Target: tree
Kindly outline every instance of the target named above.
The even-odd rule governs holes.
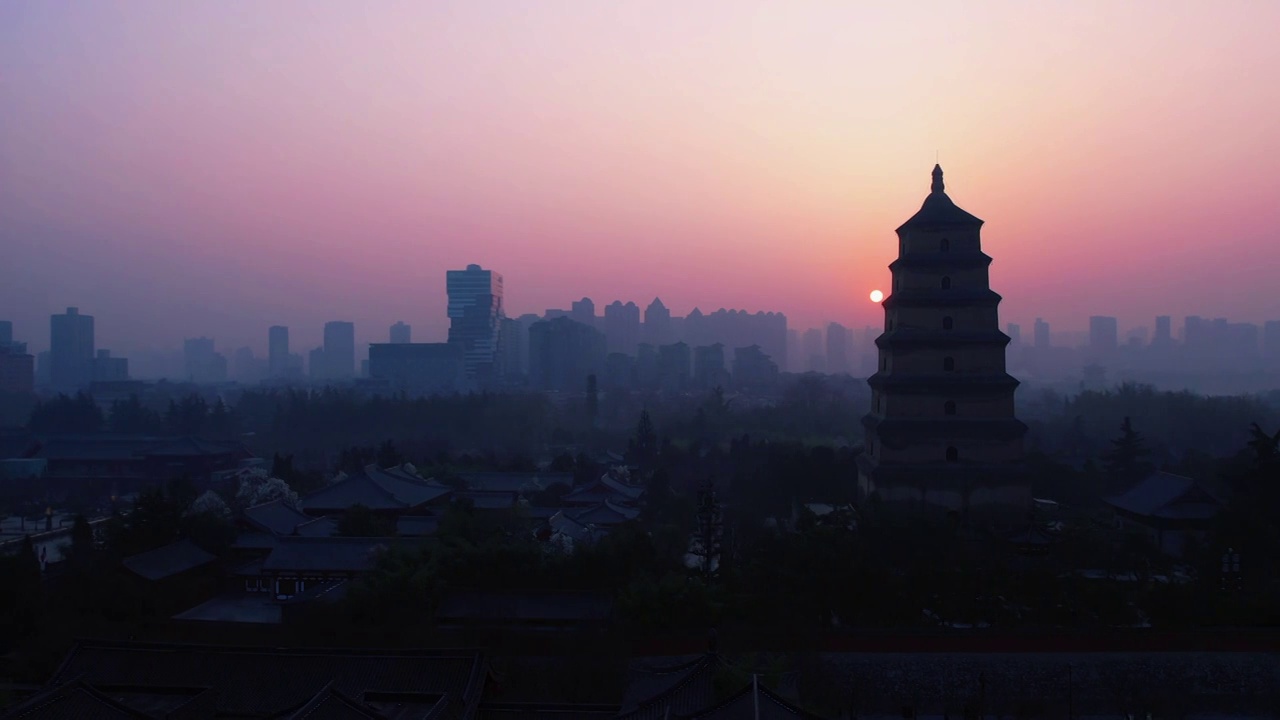
[[[389,468],[401,465],[405,462],[405,458],[396,447],[392,440],[388,439],[379,446],[376,455],[376,464],[382,468]]]
[[[270,477],[263,471],[258,468],[241,473],[235,499],[237,505],[241,507],[250,507],[277,500],[282,500],[291,505],[296,503],[298,498],[297,493],[291,489],[289,485],[279,478]]]
[[[1121,435],[1111,442],[1111,448],[1103,454],[1104,469],[1110,492],[1123,492],[1142,480],[1154,470],[1154,466],[1146,460],[1151,454],[1141,434],[1134,430],[1130,418],[1126,416],[1121,426]]]
[[[128,399],[114,401],[110,407],[108,425],[113,432],[125,434],[151,434],[161,432],[164,424],[159,414],[150,408],[143,405],[136,394],[131,394]]]
[[[231,509],[223,498],[215,492],[211,490],[202,494],[193,502],[188,510],[188,515],[207,514],[220,518],[225,518],[231,516]]]
[[[635,460],[642,468],[652,464],[656,458],[658,446],[658,441],[654,425],[648,411],[643,409],[638,422],[636,432],[630,443],[631,453]]]
[[[28,425],[33,432],[74,433],[90,434],[100,431],[106,421],[102,412],[90,394],[79,392],[73,398],[62,394],[48,401],[38,404],[33,408]]]

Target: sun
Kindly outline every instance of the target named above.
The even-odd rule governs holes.
[[[877,289],[870,292],[870,301],[877,303],[883,301],[884,297],[884,293],[880,290]]]

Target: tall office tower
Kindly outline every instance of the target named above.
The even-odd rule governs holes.
[[[805,331],[802,337],[803,356],[806,370],[810,372],[825,372],[824,341],[822,331],[816,328],[812,328]]]
[[[354,377],[356,373],[354,327],[353,322],[337,321],[326,322],[324,329],[324,360],[328,379],[349,379]]]
[[[605,356],[605,340],[603,334],[591,327],[564,317],[534,323],[529,329],[529,385],[537,389],[567,392],[585,392],[588,375],[602,373]]]
[[[464,355],[464,368],[468,381],[484,384],[492,380],[499,370],[496,366],[500,351],[500,319],[504,316],[502,275],[491,270],[484,270],[480,265],[471,264],[464,270],[447,270],[446,285],[448,297],[448,315],[450,322],[448,342],[462,344]]]
[[[1051,345],[1050,324],[1037,317],[1034,324],[1034,346],[1039,349],[1048,349]]]
[[[899,256],[890,266],[893,279],[891,295],[882,303],[885,314],[884,333],[876,340],[880,351],[878,372],[867,380],[872,392],[872,412],[865,417],[866,450],[859,458],[859,497],[886,514],[1001,518],[1011,522],[1024,522],[1031,507],[1030,483],[1022,465],[1026,426],[1015,417],[1014,394],[1019,382],[1006,372],[1007,335],[999,330],[998,305],[1002,298],[989,287],[990,257],[982,251],[980,233],[983,221],[956,206],[945,193],[942,169],[934,166],[931,191],[918,212],[897,229]]]
[[[271,326],[269,330],[268,364],[270,377],[277,378],[287,375],[290,367],[289,331],[287,326]]]
[[[1019,345],[1021,341],[1021,328],[1019,324],[1013,323],[1009,323],[1007,326],[1006,334],[1010,336],[1010,345]]]
[[[227,357],[215,352],[214,339],[203,337],[184,339],[184,376],[187,381],[198,383],[218,383],[227,381]]]
[[[1151,344],[1154,346],[1166,347],[1172,345],[1171,320],[1171,316],[1157,316],[1155,320],[1155,334]]]
[[[71,390],[86,386],[92,381],[95,354],[94,317],[80,314],[77,307],[68,307],[65,314],[51,316],[50,367],[50,380],[53,386],[60,390]]]
[[[519,318],[502,318],[500,322],[500,342],[501,374],[508,379],[516,379],[522,377],[527,371],[528,354],[527,341],[530,325],[534,322],[539,322],[539,317],[526,315]]]
[[[12,321],[0,321],[0,347],[7,347],[11,345],[13,341],[13,330]]]
[[[615,301],[605,307],[603,325],[608,351],[612,353],[621,353],[633,356],[640,341],[641,315],[639,307],[633,302],[629,302],[624,305],[621,301]]]
[[[1091,316],[1089,320],[1089,348],[1095,355],[1112,353],[1118,348],[1118,323],[1116,317],[1104,316]]]
[[[389,338],[391,344],[407,344],[411,343],[411,326],[401,321],[398,321],[390,327]]]
[[[828,373],[835,374],[850,373],[849,351],[851,343],[851,334],[849,330],[839,323],[832,322],[827,326],[826,335],[826,368]]]

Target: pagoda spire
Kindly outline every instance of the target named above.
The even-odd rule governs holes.
[[[942,193],[945,191],[945,187],[943,179],[943,171],[940,164],[936,164],[932,172],[932,178],[931,191],[934,193]]]

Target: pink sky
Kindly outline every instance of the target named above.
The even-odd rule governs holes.
[[[360,341],[383,340],[392,321],[405,320],[421,341],[444,336],[444,270],[479,263],[504,273],[511,314],[568,306],[572,299],[664,301],[677,313],[730,307],[784,311],[798,328],[835,320],[858,327],[883,321],[868,291],[886,286],[896,244],[893,232],[922,202],[937,151],[954,200],[988,222],[983,235],[1005,320],[1028,324],[1038,315],[1064,329],[1083,327],[1089,314],[1117,314],[1125,328],[1163,314],[1280,320],[1280,217],[1275,166],[1280,155],[1280,2],[1248,2],[754,2],[738,0],[336,2],[288,1],[74,3],[14,0],[0,6],[0,312],[36,350],[48,345],[48,315],[72,304],[98,317],[99,345],[125,352],[204,334],[228,352],[246,343],[262,351],[268,324],[289,324],[299,350],[318,344],[324,320],[354,319]]]

